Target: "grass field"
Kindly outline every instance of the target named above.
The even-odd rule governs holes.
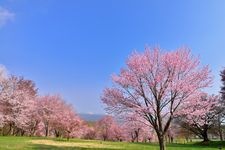
[[[72,139],[69,141],[64,140],[60,139],[42,138],[32,137],[33,138],[27,137],[0,137],[0,150],[65,150],[118,150],[158,150],[158,145],[156,144],[142,143],[137,143],[115,142],[107,142],[92,140],[88,140]],[[210,142],[208,146],[203,146],[199,144],[195,143],[189,144],[168,144],[167,147],[168,150],[200,150],[198,149],[207,150],[218,150],[218,146],[221,145],[225,148],[225,143],[223,142],[219,142],[213,141],[215,142]]]

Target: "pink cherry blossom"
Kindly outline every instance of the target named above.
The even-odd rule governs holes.
[[[174,116],[180,109],[181,104],[189,102],[194,97],[199,94],[202,89],[211,85],[212,79],[210,75],[210,71],[208,66],[201,66],[200,63],[199,58],[192,56],[190,50],[186,48],[181,48],[174,51],[165,52],[157,48],[151,49],[147,47],[145,51],[142,53],[135,52],[128,58],[126,67],[121,69],[121,72],[117,75],[113,75],[113,87],[105,89],[101,98],[103,103],[107,105],[106,109],[111,113],[114,113],[124,115],[131,112],[145,119],[154,129],[157,135],[160,146],[160,150],[165,150],[164,141],[164,137]]]
[[[185,126],[185,127],[201,138],[205,140],[203,141],[208,141],[208,133],[207,135],[208,129],[210,129],[214,123],[215,120],[221,112],[221,110],[217,108],[219,108],[221,104],[220,101],[220,97],[215,95],[209,95],[205,93],[201,93],[199,96],[192,99],[182,105],[178,114],[180,117],[181,123],[182,121]]]

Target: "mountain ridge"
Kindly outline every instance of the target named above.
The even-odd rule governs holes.
[[[77,114],[84,120],[87,121],[97,121],[104,117],[105,116],[107,115],[101,114],[95,114],[81,113]]]

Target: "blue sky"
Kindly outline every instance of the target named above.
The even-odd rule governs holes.
[[[174,0],[170,1],[132,0],[27,0],[0,0],[0,63],[6,66],[10,73],[23,76],[26,78],[34,80],[39,90],[40,94],[55,93],[59,93],[70,103],[72,103],[78,112],[87,113],[104,113],[103,106],[100,101],[100,96],[104,87],[110,86],[110,75],[119,71],[124,66],[126,58],[134,50],[143,51],[145,45],[154,46],[159,46],[163,49],[172,50],[182,46],[190,47],[195,55],[199,55],[203,65],[209,64],[215,78],[213,86],[208,92],[217,94],[220,88],[220,80],[219,73],[225,65],[225,1],[221,0],[212,1],[202,0]]]

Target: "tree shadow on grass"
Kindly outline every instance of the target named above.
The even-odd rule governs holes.
[[[201,142],[195,143],[192,145],[204,147],[216,148],[221,147],[221,148],[225,148],[225,141],[210,141],[208,142]]]
[[[167,148],[193,148],[198,149],[213,148],[217,148],[222,147],[220,148],[225,148],[225,141],[210,141],[206,143],[199,142],[193,143],[188,143],[184,144],[178,143],[166,144]],[[160,146],[156,143],[135,143],[133,144],[143,145],[148,146],[146,145],[157,146],[157,147]]]

